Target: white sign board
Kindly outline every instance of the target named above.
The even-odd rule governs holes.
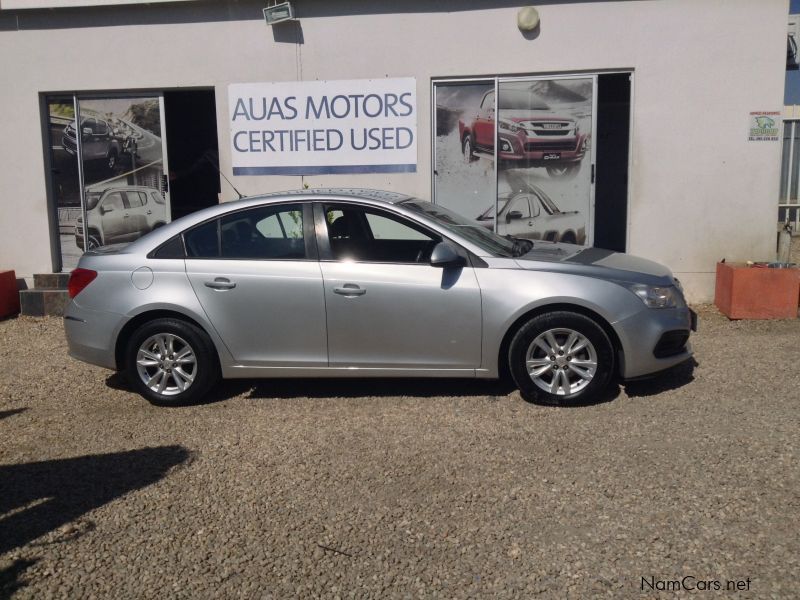
[[[415,172],[417,160],[417,127],[416,82],[414,78],[231,84],[228,89],[233,175],[296,175],[341,173]]]
[[[778,111],[751,111],[749,117],[748,141],[779,141],[780,137],[780,125],[781,113]]]

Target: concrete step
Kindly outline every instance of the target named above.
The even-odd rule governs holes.
[[[65,306],[69,300],[69,296],[66,289],[31,289],[19,291],[20,301],[20,311],[22,315],[33,316],[63,316]]]
[[[35,289],[59,289],[66,290],[69,278],[69,273],[50,273],[46,274],[34,274],[33,276]]]

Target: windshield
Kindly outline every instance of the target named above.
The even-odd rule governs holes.
[[[441,206],[415,199],[402,202],[403,206],[427,216],[445,228],[463,237],[493,255],[504,257],[512,257],[516,255],[514,239],[503,238],[481,225]]]
[[[86,210],[90,210],[94,209],[97,205],[99,200],[102,195],[102,192],[87,192],[86,197]]]
[[[504,109],[513,110],[549,110],[550,108],[540,97],[532,93],[519,90],[501,90],[499,97],[498,108],[502,110]]]
[[[559,208],[555,204],[541,189],[537,189],[536,195],[538,196],[544,205],[549,214],[555,214],[561,212]]]

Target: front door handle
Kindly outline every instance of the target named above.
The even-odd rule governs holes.
[[[348,297],[361,296],[366,294],[366,290],[361,288],[355,284],[345,284],[341,287],[337,287],[333,290],[335,294],[342,295]]]
[[[212,281],[208,281],[204,282],[204,286],[217,290],[227,290],[232,289],[236,287],[236,283],[231,281],[227,278],[217,277]]]

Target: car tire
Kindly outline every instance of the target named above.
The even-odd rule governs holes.
[[[474,161],[475,158],[472,137],[470,134],[467,134],[462,141],[462,152],[464,157],[464,161],[468,164]]]
[[[94,233],[90,233],[88,236],[87,250],[93,250],[102,246],[102,244],[98,235]]]
[[[574,244],[578,243],[575,236],[572,232],[568,232],[563,235],[559,241],[562,243]]]
[[[568,179],[573,179],[578,173],[580,169],[580,163],[574,163],[576,164],[556,165],[547,166],[546,169],[549,176],[553,178]]]
[[[218,358],[213,342],[203,330],[192,324],[175,318],[161,318],[145,323],[134,332],[127,345],[125,365],[128,378],[135,390],[155,406],[177,406],[195,403],[208,393],[220,379],[220,372]]]
[[[594,401],[608,386],[615,368],[614,348],[608,336],[596,321],[582,314],[566,311],[558,311],[542,314],[531,319],[516,332],[509,346],[508,363],[512,377],[525,401],[548,405],[573,405],[584,404]]]

